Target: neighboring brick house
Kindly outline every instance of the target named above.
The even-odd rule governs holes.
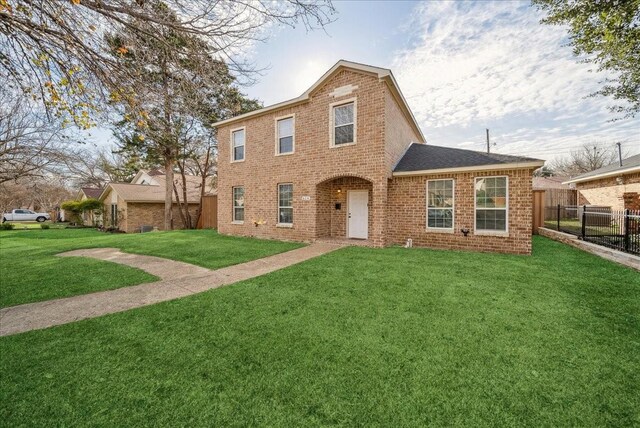
[[[140,231],[142,226],[150,226],[160,230],[164,230],[165,175],[157,170],[141,171],[128,183],[109,183],[102,192],[99,198],[104,204],[103,224],[108,227],[116,227],[120,230],[130,233]],[[198,210],[200,199],[201,177],[193,176],[187,176],[187,195],[188,209],[194,225],[197,220]],[[174,202],[173,209],[173,226],[177,229],[184,228],[180,215],[178,204]],[[205,193],[210,194],[213,190],[209,188]],[[182,197],[181,185],[179,191]]]
[[[531,250],[532,210],[532,174],[544,161],[527,158],[483,153],[428,145],[390,70],[340,60],[317,82],[298,98],[216,123],[219,146],[218,173],[218,225],[220,233],[290,240],[311,241],[321,239],[360,239],[374,246],[404,244],[410,237],[415,245],[528,254]]]
[[[565,184],[572,184],[578,190],[578,205],[592,205],[607,206],[615,210],[629,209],[634,210],[640,210],[640,154],[622,160],[590,172],[577,176],[565,181]]]

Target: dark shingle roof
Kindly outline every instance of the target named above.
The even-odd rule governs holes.
[[[618,170],[625,170],[631,168],[640,166],[640,154],[626,158],[622,160],[622,166],[620,166],[619,160],[611,164],[587,173],[582,174],[572,178],[566,182],[580,181],[584,181],[584,179],[594,176],[598,176],[603,174],[612,173]]]
[[[394,172],[404,172],[467,167],[490,165],[513,163],[541,161],[538,159],[516,156],[496,154],[489,154],[481,152],[437,146],[422,144],[412,144],[397,165]]]
[[[101,194],[103,189],[100,188],[84,187],[80,189],[82,190],[82,192],[89,198],[93,198],[97,199]]]

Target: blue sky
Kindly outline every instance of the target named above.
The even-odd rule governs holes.
[[[494,152],[532,156],[550,160],[559,156],[565,156],[585,143],[599,143],[610,147],[619,140],[629,155],[640,153],[640,118],[610,122],[613,117],[607,110],[612,101],[602,97],[584,98],[600,86],[598,82],[607,76],[589,71],[590,65],[578,62],[567,45],[566,29],[539,24],[541,14],[526,1],[468,2],[438,1],[421,2],[399,1],[335,1],[336,20],[324,29],[308,32],[303,28],[270,28],[266,33],[268,41],[250,46],[245,53],[246,58],[265,70],[257,83],[243,89],[246,94],[261,100],[268,105],[299,96],[340,58],[392,69],[399,84],[427,139],[430,144],[478,150],[485,150],[485,127],[490,129]],[[104,140],[106,132],[96,132],[97,139]]]
[[[392,69],[429,143],[439,145],[477,150],[485,150],[485,128],[489,128],[495,152],[535,156],[545,159],[566,155],[587,142],[612,146],[619,140],[629,154],[640,153],[640,118],[610,122],[613,117],[607,110],[612,101],[603,97],[583,98],[599,88],[599,83],[605,76],[589,71],[590,65],[577,62],[567,45],[566,29],[538,24],[542,15],[527,2],[479,2],[336,1],[337,19],[323,31],[307,32],[303,29],[280,28],[272,32],[268,42],[254,45],[248,57],[260,66],[269,67],[258,83],[244,91],[249,95],[261,99],[267,105],[298,96],[339,59],[346,59]]]

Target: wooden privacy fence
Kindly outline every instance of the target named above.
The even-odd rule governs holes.
[[[544,227],[545,213],[545,190],[533,190],[533,210],[532,221],[533,219],[532,228],[532,234],[538,234],[538,227]]]
[[[217,202],[217,195],[205,195],[202,199],[202,210],[198,219],[197,227],[198,229],[211,228],[217,229],[217,209],[218,211]]]
[[[570,206],[577,205],[577,189],[544,189],[544,205],[548,207],[553,206],[561,205],[562,206]]]

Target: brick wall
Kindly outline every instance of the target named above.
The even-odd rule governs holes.
[[[164,203],[134,203],[129,202],[123,215],[126,221],[122,222],[121,229],[128,233],[132,233],[138,231],[140,226],[147,225],[156,227],[160,230],[164,230]],[[183,229],[184,225],[181,219],[178,206],[174,203],[173,214],[174,229]],[[198,204],[189,204],[189,209],[194,227],[197,220],[196,216],[197,214]]]
[[[640,193],[636,192],[625,192],[623,195],[624,208],[630,210],[636,211],[640,210]]]
[[[408,142],[421,143],[422,137],[417,135],[409,123],[407,118],[403,113],[390,91],[385,91],[385,157],[387,170],[390,178],[392,172],[396,165],[405,153],[409,145]]]
[[[622,182],[618,182],[618,177],[612,177],[581,183],[576,183],[576,188],[578,191],[578,205],[600,205],[609,206],[616,210],[621,210],[625,208],[623,197],[623,193],[640,192],[640,173],[634,173],[621,176]]]
[[[497,175],[510,175],[511,205],[509,216],[509,237],[471,235],[465,239],[459,231],[463,224],[473,230],[473,174],[457,174],[456,203],[462,203],[456,214],[456,232],[450,235],[426,233],[425,178],[392,178],[392,170],[411,142],[421,142],[421,137],[416,135],[385,82],[374,75],[344,68],[311,93],[308,101],[218,127],[219,154],[218,171],[218,228],[221,233],[266,238],[309,241],[323,237],[345,237],[347,227],[347,194],[349,189],[369,189],[369,241],[376,246],[404,243],[405,238],[413,237],[415,245],[522,253],[530,253],[532,213],[531,170],[502,172]],[[330,147],[330,104],[353,98],[357,100],[357,144],[334,148]],[[275,156],[276,119],[295,113],[295,150],[293,154]],[[293,183],[293,227],[278,226],[278,185],[282,183]],[[231,162],[230,138],[232,130],[245,127],[245,161]],[[232,189],[235,185],[245,188],[245,220],[240,224],[232,223]],[[350,92],[335,96],[334,89],[349,86],[358,86]],[[336,202],[341,204],[341,210],[334,209]]]
[[[335,212],[331,180],[346,176],[359,178],[370,182],[369,221],[369,238],[377,246],[385,245],[387,179],[391,172],[388,166],[391,158],[385,149],[385,119],[388,89],[385,83],[372,74],[348,70],[341,70],[312,93],[308,102],[222,126],[218,129],[219,151],[218,193],[219,201],[219,229],[221,233],[291,240],[312,240],[319,237],[342,233],[344,229],[340,224],[341,214]],[[330,148],[330,104],[356,97],[357,125],[357,141],[355,145]],[[275,119],[295,112],[295,154],[275,156]],[[294,217],[293,228],[277,227],[277,187],[279,183],[293,183],[294,197],[293,207]],[[230,134],[232,130],[245,126],[245,162],[230,163]],[[233,186],[245,186],[245,220],[243,224],[232,224],[232,190]],[[334,89],[348,85],[358,86],[350,93],[334,97]],[[404,148],[394,148],[392,158],[402,154],[412,140],[394,143]],[[253,220],[263,220],[264,224],[254,225]]]
[[[452,174],[443,174],[413,177],[393,177],[389,187],[388,239],[391,244],[404,244],[408,238],[412,238],[414,245],[448,249],[454,249],[523,254],[531,254],[532,212],[532,169],[474,172]],[[486,176],[508,176],[509,205],[508,216],[508,236],[496,236],[476,235],[474,229],[474,178]],[[427,179],[455,179],[454,193],[455,197],[454,224],[454,233],[427,231],[426,194]],[[463,227],[471,230],[466,238],[461,231]]]

